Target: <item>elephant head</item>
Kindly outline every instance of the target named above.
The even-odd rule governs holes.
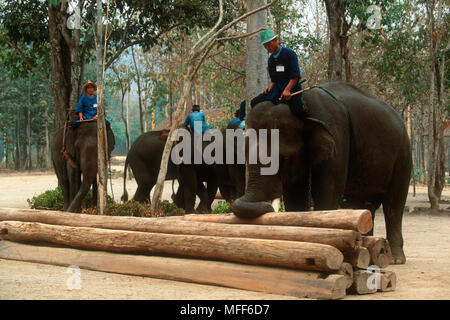
[[[279,135],[278,147],[279,153],[279,168],[277,173],[273,175],[263,175],[261,169],[268,166],[260,163],[259,158],[256,164],[249,164],[249,178],[247,188],[244,195],[236,200],[232,206],[232,210],[237,216],[245,218],[253,218],[268,212],[274,211],[270,201],[281,197],[285,192],[285,186],[297,184],[299,180],[309,184],[309,169],[325,160],[334,159],[336,152],[335,139],[327,126],[323,121],[313,118],[307,118],[301,121],[293,115],[286,104],[274,105],[270,100],[257,104],[247,117],[247,128],[255,129],[257,133],[262,129],[267,129],[268,141],[272,141],[270,129],[278,129]],[[274,147],[269,145],[267,149],[269,154]],[[247,146],[246,155],[248,161],[249,147]],[[252,143],[248,139],[245,144]]]

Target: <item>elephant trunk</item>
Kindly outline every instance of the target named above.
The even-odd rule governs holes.
[[[275,211],[270,202],[274,199],[281,197],[282,193],[282,186],[280,177],[277,175],[268,176],[260,175],[260,166],[256,165],[249,165],[249,182],[245,194],[232,203],[232,210],[235,215],[242,218],[255,218],[265,213],[271,212]]]

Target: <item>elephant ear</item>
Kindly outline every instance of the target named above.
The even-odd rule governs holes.
[[[317,119],[308,117],[306,120],[308,134],[306,138],[308,157],[312,166],[316,165],[321,162],[328,160],[332,160],[336,158],[336,143],[334,138],[329,129],[325,123]]]

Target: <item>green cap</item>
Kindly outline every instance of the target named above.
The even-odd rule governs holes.
[[[264,30],[260,32],[260,36],[261,40],[260,44],[262,45],[276,38],[278,36],[274,34],[273,30],[269,29],[268,30]]]

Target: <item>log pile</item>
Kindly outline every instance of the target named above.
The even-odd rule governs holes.
[[[224,286],[254,291],[319,299],[341,299],[347,294],[362,294],[395,290],[396,282],[395,273],[380,269],[387,267],[391,258],[389,244],[384,238],[361,236],[372,229],[372,217],[368,210],[347,210],[271,213],[249,220],[237,218],[233,214],[191,215],[177,217],[147,218],[100,216],[40,210],[0,209],[0,258],[67,266],[74,265],[87,269]]]

